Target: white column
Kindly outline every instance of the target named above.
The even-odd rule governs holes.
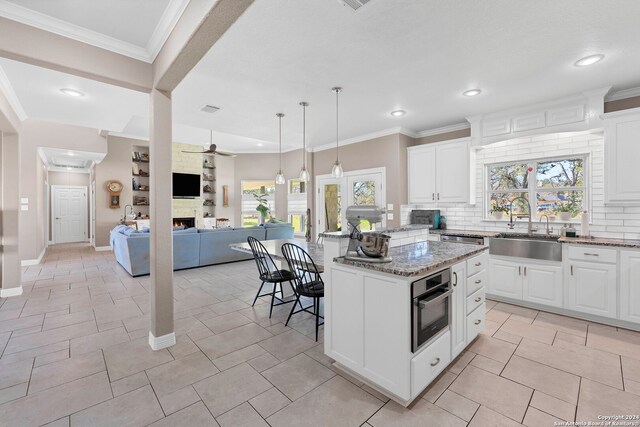
[[[19,136],[15,134],[0,133],[0,208],[2,213],[0,217],[0,297],[18,296],[22,294],[21,275],[21,264],[19,252],[19,241],[18,237],[20,210],[20,182],[17,178],[20,174],[20,157]],[[34,201],[30,202],[35,205]]]
[[[149,343],[153,350],[157,350],[175,345],[173,302],[173,253],[172,220],[172,103],[170,95],[154,88],[150,95],[151,112],[150,119],[150,226],[150,272],[151,276],[150,315],[151,321],[149,337]]]

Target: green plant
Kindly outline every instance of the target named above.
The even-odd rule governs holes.
[[[258,211],[261,215],[264,221],[270,213],[270,211],[267,199],[265,194],[256,191],[252,194],[258,203],[258,206],[256,207],[256,211]]]
[[[503,205],[495,204],[494,204],[490,210],[489,213],[492,214],[498,212],[500,212],[509,213],[510,211],[508,207]]]
[[[554,205],[552,209],[553,212],[558,213],[564,213],[562,212],[570,213],[572,217],[575,217],[580,211],[580,210],[573,201],[567,201],[563,202],[559,202]]]

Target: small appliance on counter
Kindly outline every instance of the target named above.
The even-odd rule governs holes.
[[[345,259],[359,261],[377,263],[383,263],[392,262],[391,258],[387,256],[389,247],[390,236],[379,232],[369,232],[363,233],[360,229],[361,220],[366,220],[371,224],[381,222],[385,213],[384,209],[374,205],[354,205],[347,208],[346,213],[346,217],[350,231],[350,239],[348,248]]]
[[[431,225],[433,229],[440,229],[440,210],[425,210],[413,209],[410,214],[410,223],[413,225]]]

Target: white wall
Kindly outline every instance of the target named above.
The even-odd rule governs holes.
[[[570,155],[589,154],[591,222],[591,235],[597,237],[640,239],[640,207],[604,206],[604,139],[602,135],[585,133],[580,134],[558,134],[537,136],[496,143],[479,150],[477,154],[476,169],[476,192],[477,196],[476,205],[460,204],[450,204],[438,206],[442,215],[446,216],[448,229],[499,231],[507,231],[506,221],[484,220],[484,212],[485,164]],[[410,210],[414,208],[431,209],[427,206],[415,205],[403,205],[401,212],[401,224],[407,224]],[[526,220],[519,220],[518,230],[526,230]],[[562,225],[558,219],[553,225],[555,234]],[[579,223],[574,225],[580,233]]]

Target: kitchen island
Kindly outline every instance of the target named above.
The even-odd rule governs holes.
[[[407,406],[428,386],[477,335],[484,327],[485,304],[484,299],[484,284],[486,280],[486,247],[442,242],[420,242],[390,249],[389,254],[394,260],[389,263],[371,263],[347,260],[340,256],[328,261],[325,247],[325,334],[324,344],[325,354],[335,360],[335,366],[358,378],[402,405]],[[414,299],[416,285],[428,283],[424,278],[436,276],[447,282],[446,292],[431,301]],[[431,328],[433,335],[423,342],[416,340],[416,334],[430,333]],[[439,304],[426,309],[432,301]],[[431,323],[430,317],[438,320]]]

